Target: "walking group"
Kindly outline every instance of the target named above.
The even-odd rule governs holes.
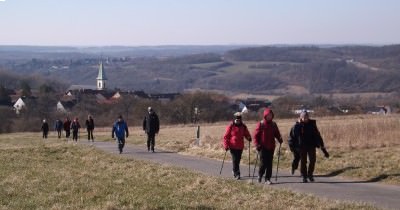
[[[77,117],[75,117],[72,122],[68,116],[64,121],[64,122],[59,119],[55,120],[54,128],[57,133],[57,137],[60,138],[62,137],[62,131],[64,130],[65,134],[65,138],[68,140],[70,138],[71,132],[72,130],[72,140],[76,142],[77,142],[80,137],[80,130],[81,126]],[[86,124],[87,135],[88,141],[94,141],[93,133],[94,127],[94,121],[91,115],[88,115],[88,117],[85,124]],[[41,128],[42,134],[44,139],[47,139],[49,131],[49,125],[46,119],[43,119],[42,125]]]
[[[143,129],[147,136],[147,148],[149,152],[155,152],[155,137],[159,132],[160,123],[158,116],[152,107],[148,107],[147,112],[143,120]],[[62,130],[64,130],[66,139],[69,140],[71,131],[72,131],[72,140],[77,142],[80,137],[80,131],[81,126],[77,117],[75,117],[72,122],[68,116],[63,123],[60,119],[55,120],[55,125],[54,127],[57,132],[58,139],[62,137]],[[114,123],[113,122],[111,137],[116,140],[119,153],[121,154],[125,145],[125,141],[129,134],[129,130],[127,124],[121,115],[119,115]],[[94,137],[93,133],[95,126],[93,118],[90,114],[85,122],[86,128],[88,141],[94,142]],[[46,119],[43,119],[41,130],[43,135],[43,139],[47,139],[49,130],[49,125]]]
[[[321,148],[326,158],[330,156],[324,146],[323,140],[317,127],[316,121],[309,118],[309,112],[303,111],[300,115],[298,120],[291,129],[288,140],[289,147],[294,157],[292,164],[291,174],[294,174],[300,162],[300,172],[304,183],[309,181],[314,183],[314,171],[316,160],[316,148]],[[274,117],[274,113],[270,108],[266,108],[263,113],[263,119],[257,123],[253,138],[253,143],[257,151],[256,164],[259,160],[258,181],[260,183],[264,180],[267,185],[273,184],[271,180],[273,168],[273,159],[276,146],[276,142],[279,143],[278,158],[278,165],[279,163],[280,149],[283,142],[277,123],[273,121]],[[244,147],[245,138],[249,143],[249,157],[250,155],[250,144],[252,137],[247,127],[243,122],[241,112],[234,113],[234,119],[227,127],[223,139],[223,146],[226,152],[229,150],[232,158],[233,167],[232,172],[235,179],[241,179],[240,167],[240,163]],[[255,172],[254,167],[253,177]],[[220,172],[222,172],[222,166]]]

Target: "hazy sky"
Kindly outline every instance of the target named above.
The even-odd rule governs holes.
[[[106,0],[0,0],[0,45],[82,45],[86,46],[99,45],[128,45],[132,46],[145,45],[176,45],[191,44],[195,45],[226,44],[258,44],[262,45],[273,44],[389,44],[400,43],[400,0],[394,0]]]

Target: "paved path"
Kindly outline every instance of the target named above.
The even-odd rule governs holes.
[[[400,209],[400,187],[360,181],[351,181],[332,177],[320,176],[315,176],[315,183],[301,183],[302,179],[298,176],[289,175],[288,172],[279,172],[278,177],[278,182],[275,182],[275,177],[271,180],[275,183],[271,187],[291,189],[298,192],[309,193],[331,199],[366,202],[381,208]],[[151,161],[163,164],[177,166],[200,172],[207,175],[228,177],[232,177],[232,167],[231,162],[225,162],[221,175],[219,174],[222,161],[205,158],[182,155],[176,153],[160,151],[153,153],[149,152],[143,147],[127,145],[124,150],[122,156]],[[94,146],[104,151],[117,154],[117,144],[109,142],[95,142]],[[248,166],[242,166],[241,170],[244,181],[250,181]],[[226,160],[230,160],[230,155],[228,152]],[[257,183],[257,179],[254,177],[254,183]],[[253,172],[253,165],[251,168],[251,175]],[[276,172],[274,167],[273,176]]]

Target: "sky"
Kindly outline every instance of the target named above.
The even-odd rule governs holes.
[[[81,46],[111,46],[115,45],[132,46],[181,45],[261,45],[284,44],[368,44],[379,45],[400,43],[400,0],[394,0],[0,0],[0,45]]]

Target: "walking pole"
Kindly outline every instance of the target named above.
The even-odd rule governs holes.
[[[248,148],[249,152],[249,178],[251,174],[250,173],[251,169],[250,168],[250,141],[248,142],[249,144]]]
[[[278,170],[280,157],[281,145],[281,144],[280,142],[278,153],[278,159],[276,172],[275,181],[277,181]]]
[[[257,164],[258,160],[259,152],[257,152],[255,166],[254,167],[252,179],[252,184],[253,182],[254,177]]]
[[[229,150],[226,150],[225,153],[222,164],[220,171],[220,175],[221,175],[224,163],[224,161],[226,157],[227,151]]]

